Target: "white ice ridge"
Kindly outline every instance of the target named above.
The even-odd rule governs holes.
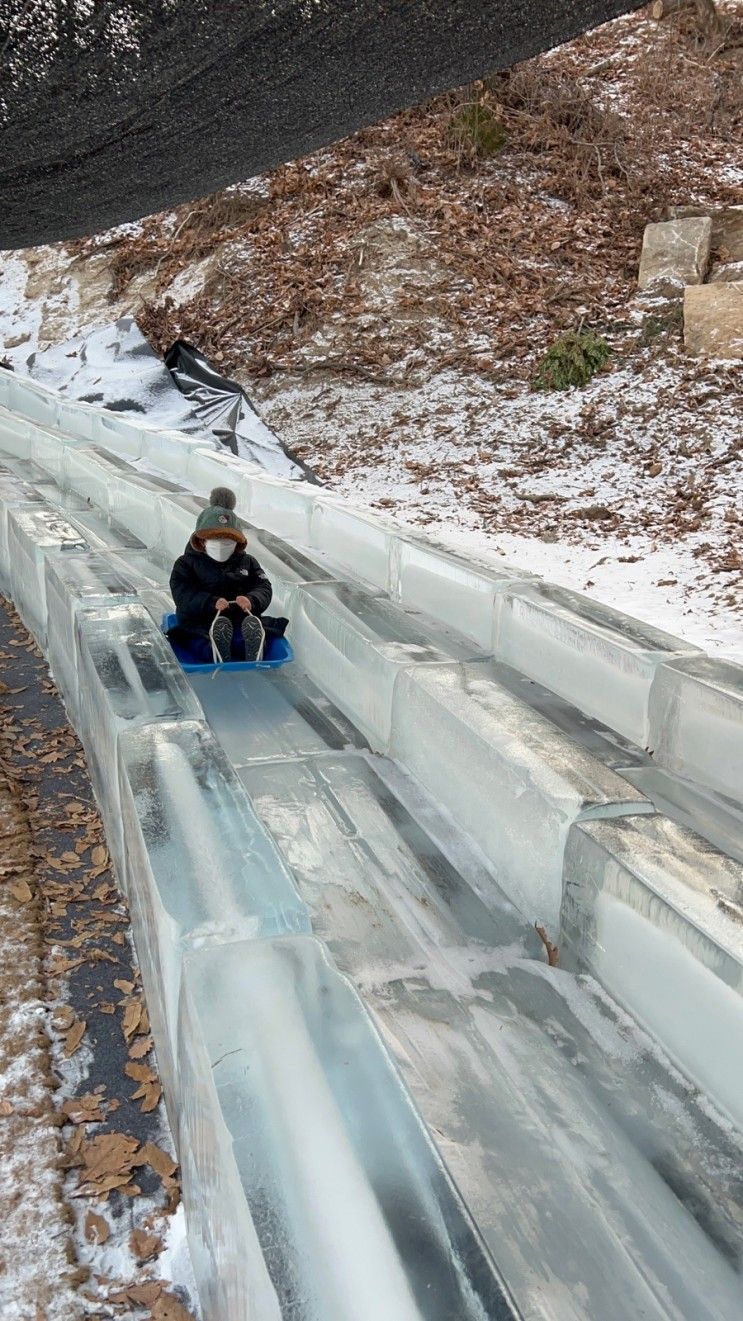
[[[624,1321],[627,1314],[723,1321],[739,1316],[742,1251],[739,1138],[724,1123],[743,1124],[736,1046],[743,1028],[741,714],[740,673],[649,627],[497,560],[469,561],[302,482],[281,481],[202,443],[80,404],[0,370],[0,583],[42,645],[85,748],[119,876],[127,891],[170,1117],[178,1137],[192,1250],[206,1321],[506,1318]],[[210,485],[232,485],[250,544],[275,584],[274,610],[288,614],[297,661],[281,671],[185,678],[160,631],[170,564],[183,549]],[[532,923],[543,923],[579,975],[547,967]],[[672,1058],[657,1054],[638,1021]]]

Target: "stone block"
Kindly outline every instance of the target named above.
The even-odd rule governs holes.
[[[729,283],[725,282],[696,287],[687,287],[684,292],[684,341],[686,349],[692,354],[726,359],[743,359],[743,281]]]
[[[712,231],[712,221],[708,216],[683,218],[647,225],[644,234],[638,281],[641,290],[653,284],[683,286],[700,284],[704,279],[709,261]]]

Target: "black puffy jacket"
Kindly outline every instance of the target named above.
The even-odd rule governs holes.
[[[272,599],[271,583],[256,559],[238,546],[227,561],[220,563],[189,543],[183,555],[176,560],[170,578],[170,588],[175,604],[179,624],[188,630],[199,633],[208,631],[214,619],[217,599],[223,598],[233,602],[237,596],[244,595],[250,599],[254,614],[262,615]]]

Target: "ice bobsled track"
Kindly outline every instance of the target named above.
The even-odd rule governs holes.
[[[85,748],[121,884],[126,888],[170,1116],[178,1142],[194,1265],[207,1321],[450,1321],[462,1319],[738,1321],[743,1267],[742,1175],[743,691],[740,672],[661,632],[499,562],[471,562],[306,485],[267,478],[260,469],[177,434],[150,430],[0,371],[0,583],[42,645]],[[297,662],[281,671],[184,676],[159,629],[171,561],[183,549],[207,490],[218,481],[235,487],[248,538],[289,618]],[[561,946],[560,968],[548,966],[535,921]]]

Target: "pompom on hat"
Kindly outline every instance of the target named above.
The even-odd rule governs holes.
[[[202,549],[205,539],[230,539],[243,548],[247,543],[246,539],[239,527],[235,513],[236,497],[233,491],[225,487],[215,487],[210,494],[209,503],[198,517],[192,541],[197,549]]]

